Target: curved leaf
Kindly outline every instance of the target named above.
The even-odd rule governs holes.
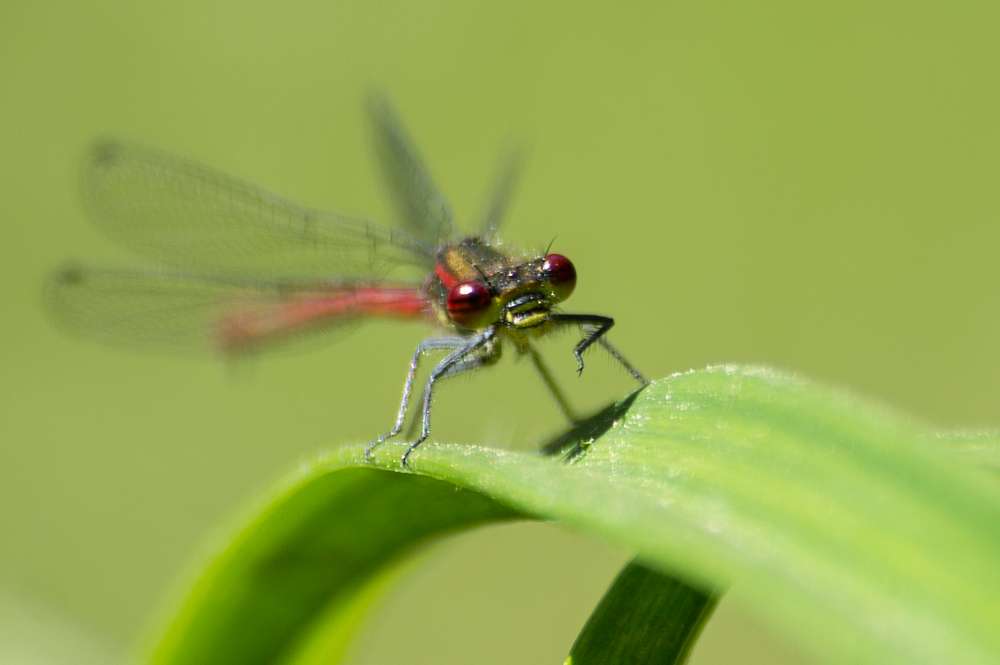
[[[630,548],[656,567],[677,572],[703,588],[727,588],[814,653],[831,662],[1000,664],[1000,492],[994,477],[958,461],[926,434],[930,429],[878,405],[766,369],[730,366],[679,375],[655,383],[548,447],[570,460],[459,445],[425,444],[409,459],[414,473],[401,472],[398,462],[404,443],[377,450],[381,470],[365,465],[362,447],[348,447],[306,466],[250,519],[249,525],[213,561],[153,652],[154,663],[288,663],[309,653],[337,653],[336,639],[344,638],[386,566],[432,535],[485,522],[523,516],[554,520]]]
[[[318,463],[276,491],[235,539],[225,547],[190,592],[183,609],[153,653],[153,663],[268,664],[302,656],[301,649],[337,656],[344,640],[322,645],[310,640],[312,628],[321,628],[324,634],[346,636],[380,585],[380,572],[428,537],[478,524],[518,517],[517,513],[475,492],[457,491],[454,485],[427,477],[389,473],[356,465]]]

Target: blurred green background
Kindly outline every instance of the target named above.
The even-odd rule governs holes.
[[[389,91],[465,227],[480,209],[502,149],[523,138],[532,150],[505,232],[526,247],[553,247],[574,260],[581,277],[567,310],[615,316],[614,343],[651,378],[727,360],[765,362],[854,389],[944,426],[991,426],[1000,421],[1000,187],[1000,4],[983,2],[689,3],[240,2],[144,4],[100,1],[81,3],[7,2],[0,5],[0,424],[0,662],[97,662],[127,653],[200,547],[259,491],[308,456],[344,443],[369,441],[392,422],[409,355],[426,330],[401,324],[371,324],[326,350],[260,359],[246,367],[129,355],[63,337],[46,323],[40,289],[48,271],[68,257],[121,255],[88,224],[80,207],[75,174],[86,146],[100,133],[118,134],[220,167],[317,206],[388,218],[372,158],[362,100],[373,83]],[[358,644],[357,662],[558,663],[626,554],[544,525],[515,525],[470,534],[439,544],[388,602]],[[508,362],[438,392],[435,438],[529,448],[562,427],[561,418],[527,363]],[[708,629],[693,662],[802,663],[784,637],[726,601]],[[543,349],[577,402],[592,409],[632,387],[605,357],[594,353],[582,379],[574,378],[570,336],[546,342]]]

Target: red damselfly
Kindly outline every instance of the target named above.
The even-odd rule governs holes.
[[[420,403],[420,434],[401,457],[404,467],[411,452],[429,436],[432,389],[438,380],[496,363],[505,345],[529,356],[566,415],[574,421],[574,414],[531,341],[558,327],[579,326],[584,336],[573,350],[579,371],[583,370],[582,352],[597,342],[641,385],[648,382],[605,338],[614,320],[605,316],[561,313],[557,306],[575,290],[576,270],[567,258],[555,253],[521,254],[501,245],[496,236],[514,178],[516,160],[508,160],[478,235],[457,238],[452,215],[386,98],[374,94],[369,104],[382,163],[404,230],[390,229],[367,221],[304,207],[256,185],[170,155],[115,140],[102,141],[91,150],[82,174],[86,206],[96,225],[117,242],[153,263],[136,268],[106,267],[81,262],[62,267],[49,281],[46,295],[57,324],[76,334],[121,346],[182,350],[215,350],[229,355],[253,352],[307,334],[368,318],[380,317],[434,322],[448,334],[421,341],[412,357],[394,427],[370,445],[366,453],[402,431],[420,358],[430,353],[443,353],[423,387]],[[408,267],[423,272],[423,281],[388,282],[389,271]]]

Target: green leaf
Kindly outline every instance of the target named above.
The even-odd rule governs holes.
[[[448,444],[424,444],[410,459],[413,473],[398,466],[405,443],[377,449],[378,469],[365,464],[362,446],[345,448],[304,467],[255,510],[236,536],[216,554],[155,645],[151,660],[162,664],[331,662],[396,562],[432,536],[477,524],[520,517],[553,520],[632,549],[648,564],[679,575],[706,589],[727,589],[814,654],[830,662],[1000,664],[1000,490],[994,476],[960,460],[929,433],[931,428],[876,404],[768,369],[727,366],[679,375],[655,383],[549,445],[547,456]]]
[[[339,654],[344,640],[318,645],[309,632],[316,627],[328,635],[345,637],[382,584],[383,569],[425,539],[473,525],[519,517],[514,511],[477,493],[459,490],[449,483],[425,477],[386,472],[358,465],[364,453],[331,463],[319,461],[278,489],[256,512],[251,521],[217,556],[204,576],[195,584],[177,617],[154,653],[153,663],[271,663],[302,655],[295,652]]]
[[[679,665],[685,662],[700,631],[717,604],[718,595],[698,589],[683,581],[649,568],[633,560],[620,573],[591,616],[572,648],[565,665]]]
[[[953,455],[956,460],[994,472],[1000,472],[1000,435],[995,431],[962,431],[950,433],[936,433],[934,438],[941,449]]]

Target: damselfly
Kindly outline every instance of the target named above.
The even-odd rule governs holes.
[[[425,354],[444,353],[425,382],[420,401],[420,434],[402,456],[402,464],[429,435],[432,391],[438,380],[496,363],[505,345],[529,356],[563,411],[573,421],[574,414],[531,341],[559,327],[578,326],[584,334],[573,350],[579,371],[583,370],[582,352],[597,342],[641,385],[648,382],[604,337],[614,322],[606,316],[561,313],[556,307],[574,291],[577,273],[568,258],[555,253],[521,254],[502,246],[496,237],[515,173],[512,159],[500,178],[478,235],[456,238],[452,214],[386,99],[374,94],[370,103],[380,157],[404,230],[393,230],[362,220],[303,207],[265,189],[211,169],[166,154],[113,140],[98,143],[85,164],[83,188],[87,207],[96,225],[125,247],[154,263],[137,268],[103,267],[93,264],[68,264],[51,277],[46,291],[56,322],[78,335],[123,346],[176,350],[213,349],[228,355],[252,352],[309,333],[372,317],[432,321],[448,334],[421,341],[412,357],[394,427],[370,445],[365,453],[402,431],[419,362]],[[424,281],[392,283],[385,279],[391,270],[408,266],[423,271]]]

